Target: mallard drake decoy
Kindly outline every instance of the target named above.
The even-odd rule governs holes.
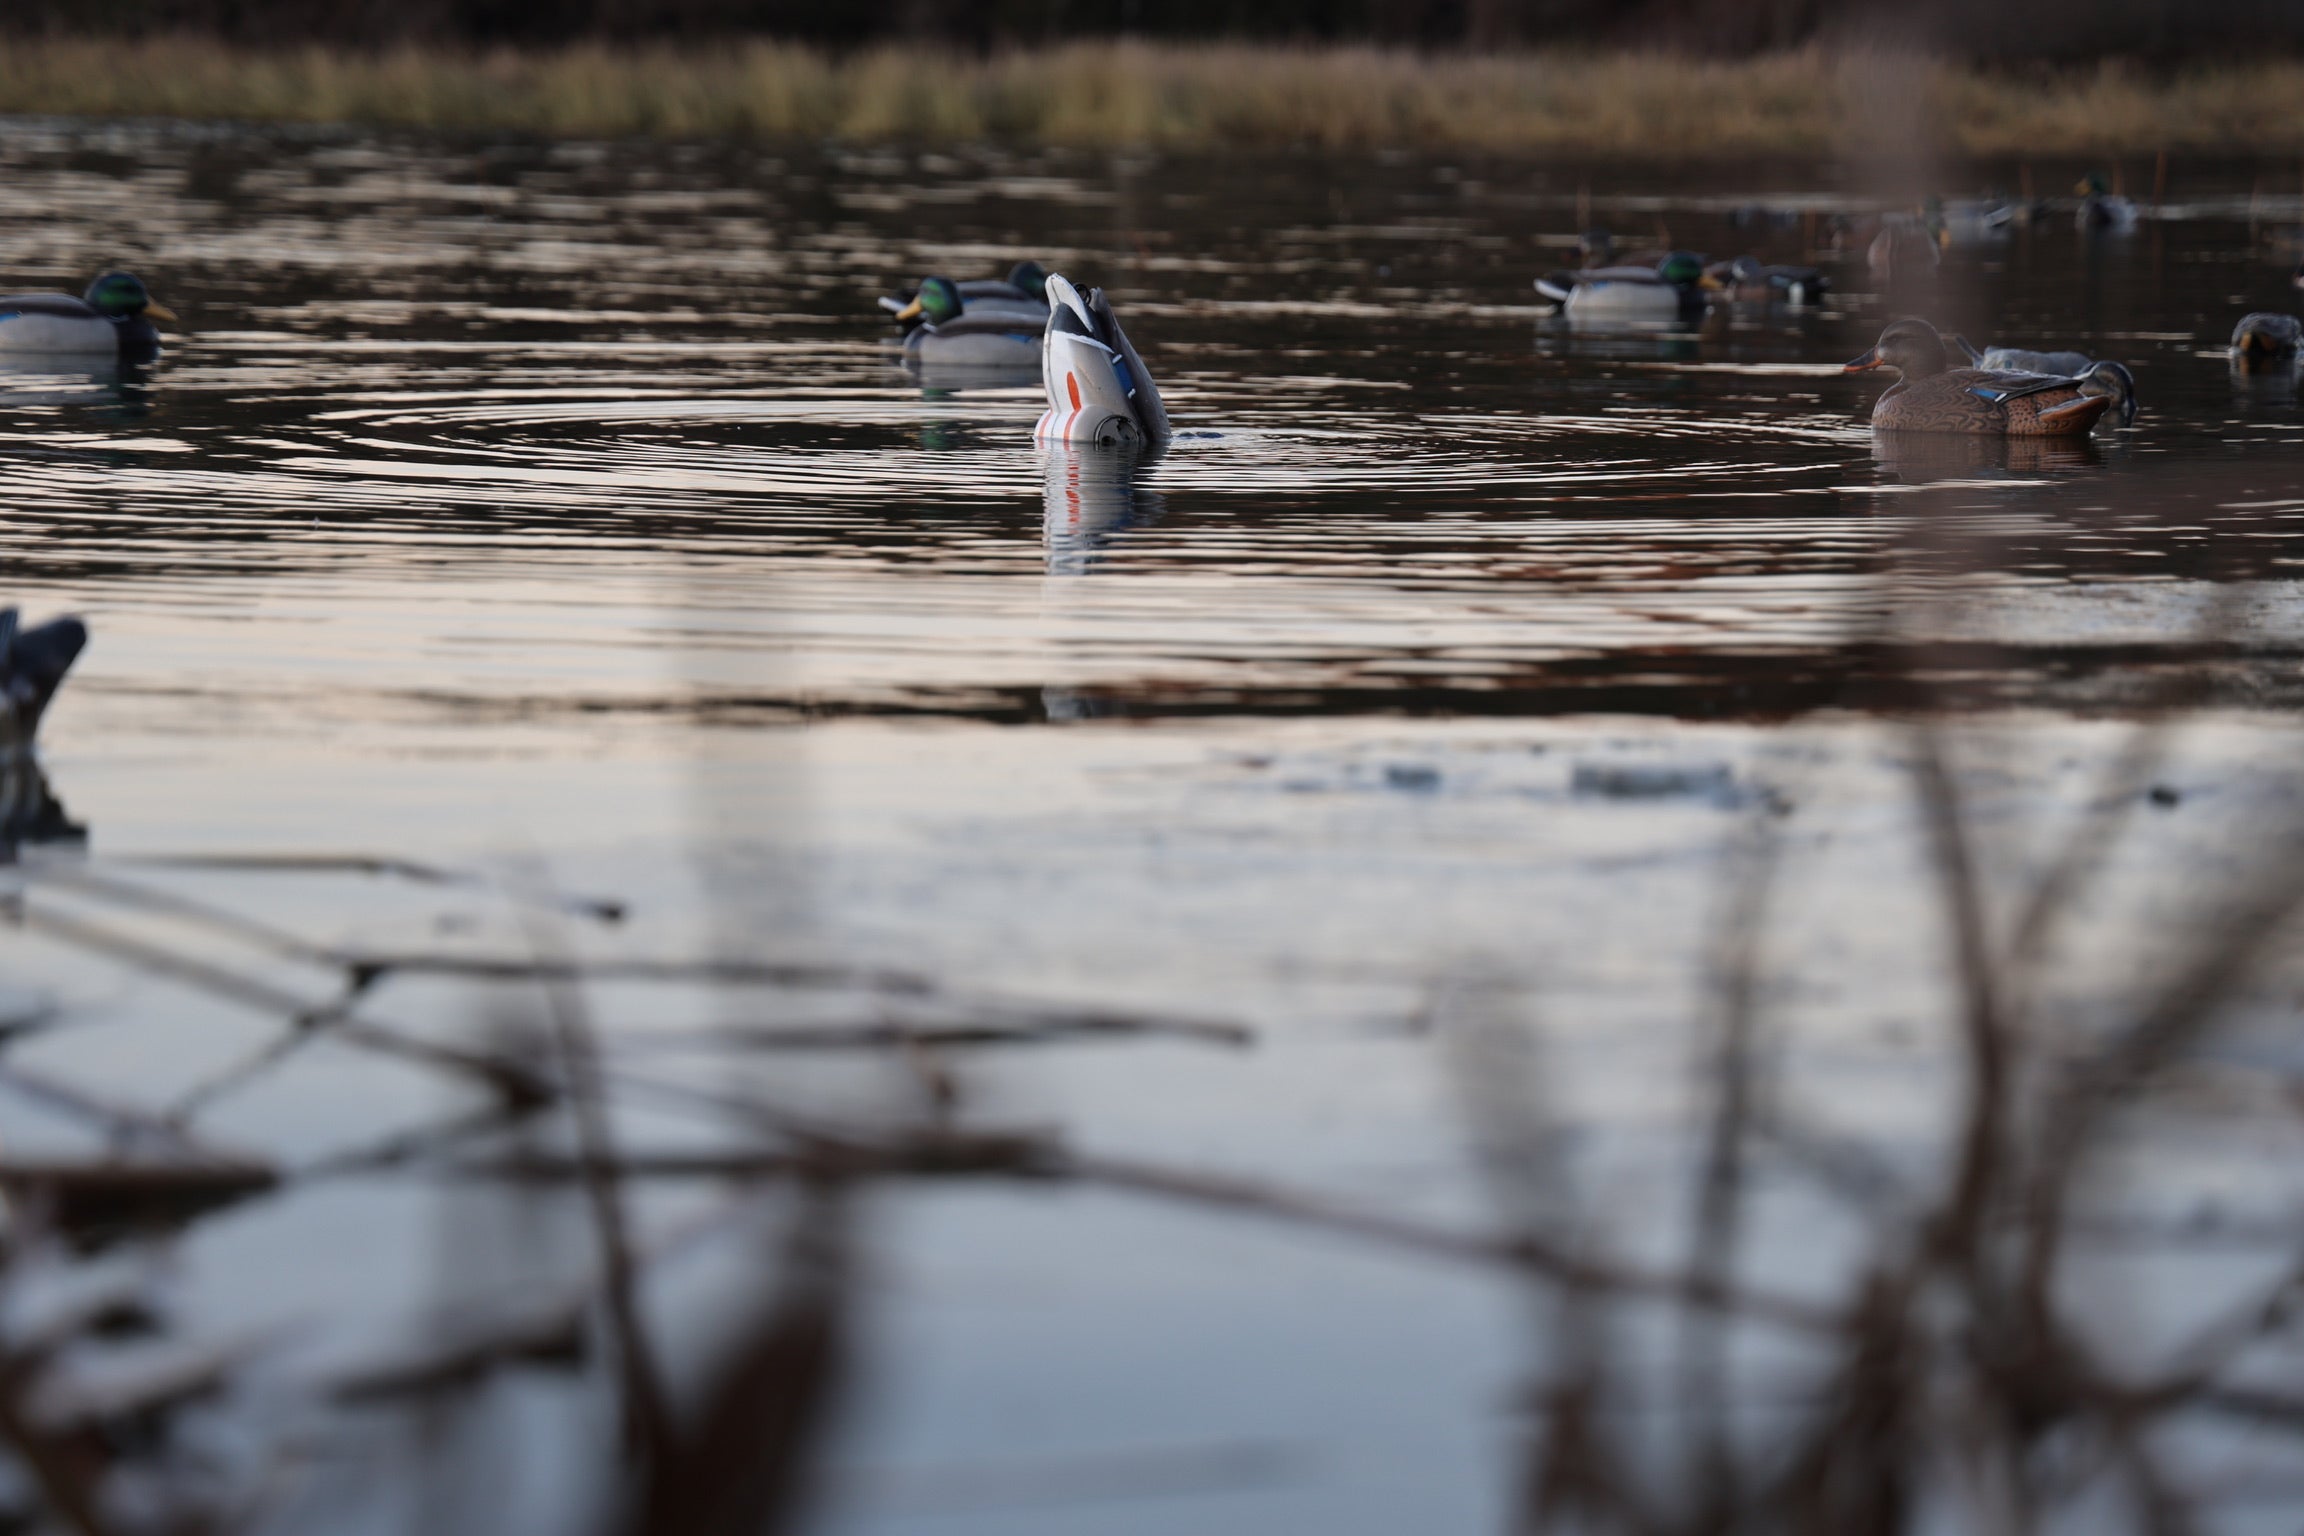
[[[1687,252],[1671,252],[1654,266],[1612,266],[1549,274],[1534,281],[1537,291],[1570,319],[1607,322],[1666,323],[1700,317],[1706,305],[1703,258]]]
[[[1035,427],[1036,440],[1100,446],[1165,444],[1173,433],[1162,400],[1150,373],[1121,328],[1103,290],[1091,289],[1085,297],[1060,274],[1047,276],[1050,311],[1042,342],[1042,374],[1049,405]]]
[[[18,609],[0,607],[0,749],[20,750],[31,742],[41,718],[64,677],[86,644],[87,630],[78,618],[62,617],[31,629],[20,628]]]
[[[1941,335],[1923,319],[1907,318],[1890,323],[1871,350],[1844,366],[1844,372],[1859,372],[1886,367],[1902,375],[1875,403],[1871,421],[1876,430],[1975,433],[2017,436],[2055,436],[2084,434],[2114,401],[2094,381],[1950,366]]]
[[[2110,360],[2098,361],[2076,351],[2039,351],[2005,347],[1979,348],[1962,335],[1955,335],[1951,340],[1967,357],[1972,367],[1988,371],[2026,373],[2058,378],[2091,379],[2112,398],[2122,426],[2132,424],[2137,410],[2134,377],[2125,365]]]
[[[152,300],[144,284],[132,274],[113,270],[96,277],[80,300],[61,294],[0,295],[0,353],[108,357],[124,363],[147,363],[158,355],[161,345],[153,320],[175,323],[177,316]]]
[[[964,303],[956,284],[940,275],[922,281],[912,305],[896,318],[909,323],[901,345],[908,360],[972,368],[1029,370],[1037,361],[1040,333],[1046,323],[1046,310],[1035,312],[997,302]]]
[[[1799,306],[1817,302],[1829,289],[1829,280],[1819,268],[1763,264],[1755,257],[1748,255],[1706,268],[1701,286],[1738,303],[1782,303]]]
[[[2117,233],[2130,233],[2138,226],[2139,214],[2136,204],[2126,196],[2111,191],[2103,174],[2092,172],[2075,185],[2075,191],[2082,199],[2076,215],[2079,227],[2086,231]]]
[[[2236,325],[2228,345],[2228,354],[2233,364],[2243,369],[2296,363],[2299,355],[2300,344],[2304,344],[2304,323],[2294,316],[2276,312],[2255,312],[2244,316]]]
[[[964,310],[987,314],[1009,314],[1041,323],[1049,313],[1045,291],[1045,271],[1038,262],[1029,260],[1017,263],[1004,278],[947,282]],[[884,296],[877,302],[908,331],[929,318],[922,300],[929,280],[924,279],[910,295]]]

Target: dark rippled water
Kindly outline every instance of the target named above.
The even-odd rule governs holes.
[[[2131,238],[2085,240],[2064,216],[1950,260],[1940,289],[1900,300],[1982,340],[2078,347],[2134,367],[2144,414],[2075,447],[1874,441],[1863,416],[1873,385],[1837,373],[1894,310],[1851,263],[1819,309],[1723,311],[1670,333],[1584,334],[1539,317],[1529,286],[1586,219],[1690,248],[1798,255],[1872,198],[1838,166],[1723,167],[1668,174],[1421,159],[1260,161],[472,144],[14,122],[0,127],[1,287],[76,289],[100,267],[135,267],[184,322],[148,378],[0,377],[0,597],[88,616],[96,640],[46,728],[46,769],[93,862],[352,948],[539,943],[499,902],[345,874],[158,873],[135,859],[181,852],[384,854],[501,870],[630,902],[629,920],[552,939],[612,958],[723,953],[897,965],[1009,998],[1157,1007],[1243,1023],[1253,1050],[1174,1042],[965,1059],[942,1087],[990,1122],[1054,1123],[1090,1149],[1263,1174],[1456,1220],[1484,1210],[1447,1061],[1427,1036],[1467,977],[1550,1021],[1568,1134],[1621,1137],[1591,1157],[1609,1210],[1665,1209],[1653,1136],[1673,1116],[1726,842],[1780,780],[1825,818],[1783,922],[1822,976],[1787,992],[1834,1112],[1904,1156],[1944,1061],[1918,1042],[1945,992],[1897,752],[1873,731],[1889,641],[1925,641],[1938,687],[1986,703],[2017,745],[1973,786],[2013,869],[2161,675],[2208,649],[2213,722],[2170,772],[2168,816],[2113,862],[2149,935],[2181,904],[2151,873],[2246,841],[2293,758],[2304,431],[2292,380],[2234,380],[2221,349],[2239,312],[2293,306],[2290,171],[2175,164],[2163,213]],[[965,1186],[878,1200],[863,1366],[826,1518],[853,1531],[1492,1530],[1508,1501],[1525,1298],[1495,1277],[1114,1196]],[[289,1417],[312,1373],[429,1326],[426,1306],[549,1291],[588,1251],[574,1203],[389,1180],[317,1183],[209,1222],[166,1253],[188,1331],[265,1344],[252,1413]],[[1185,433],[1142,463],[1033,447],[1034,383],[906,374],[871,300],[927,272],[985,275],[1026,254],[1111,291]],[[33,930],[7,935],[0,1007],[71,1020],[7,1059],[157,1109],[266,1048],[244,1005]],[[202,1133],[305,1164],[450,1115],[463,1102],[415,1068],[324,1043],[185,1111]],[[605,1409],[522,1381],[454,1423],[479,1446],[525,1445],[535,1475],[472,1528],[565,1530]],[[474,1467],[421,1487],[357,1467],[274,1508],[277,1529],[381,1529],[478,1496]],[[2294,1194],[2265,1170],[2292,1137],[2251,1120],[2168,1160],[2142,1188],[2167,1210]],[[819,1107],[916,1111],[918,1064],[692,1067]],[[592,1001],[617,1051],[766,1006],[698,990],[605,986]],[[1823,1283],[1858,1246],[1846,1221],[1800,1207],[1756,1263],[1784,1284]],[[372,1001],[420,1033],[463,1032],[535,1000],[421,980]],[[657,1296],[676,1355],[709,1356],[681,1327],[760,1276],[757,1247]],[[46,1152],[90,1145],[89,1129],[38,1095],[0,1117],[0,1146]],[[2084,947],[2082,992],[2101,1004],[2140,953],[2110,929]],[[659,1105],[623,1129],[680,1143],[717,1136]],[[1949,595],[1891,634],[1880,615],[1898,585]],[[2123,1317],[2145,1334],[2194,1272],[2162,1255],[2175,1279]],[[34,903],[75,911],[69,859]]]

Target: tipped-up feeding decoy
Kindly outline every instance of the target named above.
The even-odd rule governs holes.
[[[1049,405],[1035,427],[1036,440],[1095,446],[1152,446],[1166,442],[1173,433],[1159,392],[1147,368],[1121,328],[1103,290],[1093,288],[1085,295],[1059,274],[1046,278],[1051,308],[1043,338],[1042,374]]]
[[[79,300],[63,294],[25,294],[0,297],[0,354],[106,359],[129,364],[149,362],[160,354],[160,339],[153,320],[175,323],[177,316],[151,299],[143,282],[130,273],[115,271],[98,276]]]
[[[1037,261],[1026,260],[1015,264],[1005,278],[959,281],[943,279],[963,310],[985,314],[1006,313],[1040,322],[1047,318],[1048,304],[1045,292],[1045,271]],[[882,296],[878,304],[908,330],[931,318],[922,302],[931,279],[924,279],[911,294]]]
[[[1704,258],[1687,252],[1671,252],[1654,266],[1611,266],[1548,274],[1535,280],[1535,289],[1567,318],[1611,322],[1664,323],[1699,318],[1706,307]]]
[[[1816,303],[1829,291],[1829,280],[1818,267],[1762,264],[1756,257],[1748,255],[1706,268],[1701,286],[1737,303],[1781,303],[1798,306]]]
[[[2122,426],[2132,424],[2137,410],[2134,375],[2122,364],[2110,360],[2098,361],[2076,351],[2042,351],[2003,347],[1979,348],[1963,335],[1955,335],[1951,340],[1966,355],[1972,367],[1988,371],[2026,373],[2056,378],[2092,380],[2112,398]]]
[[[2075,191],[2082,199],[2077,212],[2077,223],[2083,231],[2130,233],[2138,226],[2139,213],[2136,205],[2129,197],[2111,191],[2103,174],[2092,172],[2075,185]]]
[[[1875,404],[1871,420],[1876,430],[2027,436],[2083,435],[2115,401],[2097,380],[1951,367],[1941,335],[1926,321],[1908,317],[1890,323],[1872,349],[1844,366],[1851,373],[1888,367],[1902,376]]]
[[[994,369],[1029,369],[1037,362],[1040,334],[1048,319],[1045,307],[1033,310],[1001,302],[966,303],[950,278],[930,277],[922,282],[912,303],[896,317],[907,325],[902,344],[906,358],[922,362]]]
[[[0,749],[20,750],[29,744],[52,697],[86,644],[87,630],[78,618],[60,618],[30,629],[20,628],[18,609],[0,607]]]
[[[2304,323],[2294,316],[2276,312],[2255,312],[2244,316],[2236,325],[2228,345],[2228,354],[2233,364],[2244,369],[2277,365],[2293,365],[2298,361],[2300,344],[2304,344]]]

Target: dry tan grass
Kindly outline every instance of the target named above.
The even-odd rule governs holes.
[[[2098,153],[2160,149],[2286,151],[2304,149],[2304,63],[2276,62],[2153,80],[2112,67],[2015,80],[1914,60],[1806,51],[1724,63],[1651,55],[1436,56],[1363,48],[1096,43],[974,57],[906,47],[839,56],[768,41],[696,50],[580,48],[532,53],[246,51],[194,39],[133,41],[0,40],[0,112],[368,124],[606,136],[833,138],[861,141],[1011,141],[1095,147],[1219,148],[1240,146],[1439,147],[1697,158],[1759,153],[1816,154],[1887,138],[1908,149],[1915,122],[1929,149],[1970,153]],[[1883,81],[1899,105],[1883,114]]]

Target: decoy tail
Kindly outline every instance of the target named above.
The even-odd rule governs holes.
[[[1951,338],[1954,343],[1968,358],[1971,366],[1980,367],[1984,366],[1984,352],[1962,334],[1956,333]]]

